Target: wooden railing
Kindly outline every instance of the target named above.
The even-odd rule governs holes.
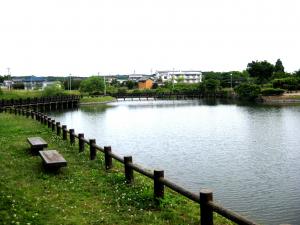
[[[113,166],[113,159],[123,164],[124,164],[125,176],[126,182],[130,184],[134,179],[134,171],[135,171],[153,180],[154,184],[154,199],[159,203],[159,199],[164,197],[164,190],[165,186],[195,202],[200,204],[200,225],[213,225],[213,211],[224,217],[240,225],[258,225],[258,223],[248,219],[241,215],[231,210],[227,209],[214,201],[213,200],[213,192],[208,189],[203,189],[197,194],[193,193],[164,177],[164,170],[155,170],[153,171],[146,169],[139,165],[133,162],[132,156],[126,156],[122,157],[114,153],[109,145],[103,148],[96,144],[96,139],[89,139],[85,138],[83,133],[76,134],[74,129],[70,129],[68,130],[66,125],[62,125],[41,112],[32,111],[21,108],[5,108],[4,111],[18,115],[23,115],[29,117],[38,121],[42,124],[46,125],[59,136],[62,136],[62,139],[67,141],[69,136],[70,145],[75,145],[75,139],[78,138],[78,144],[79,152],[84,152],[86,143],[89,146],[90,160],[96,159],[97,151],[98,151],[104,154],[105,168],[109,171]]]
[[[0,108],[11,107],[19,107],[35,105],[42,104],[58,103],[65,102],[74,101],[78,102],[80,100],[80,96],[72,95],[66,95],[68,96],[64,96],[46,97],[34,98],[30,98],[8,99],[10,100],[4,99],[0,99]]]

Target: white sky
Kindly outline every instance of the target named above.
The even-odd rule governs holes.
[[[7,74],[7,67],[11,68],[11,75],[44,75],[65,76],[70,74],[78,76],[85,76],[93,74],[113,74],[140,73],[150,73],[150,70],[169,69],[199,69],[203,71],[213,70],[218,71],[241,70],[245,69],[249,61],[256,60],[267,60],[273,63],[280,57],[287,71],[291,72],[300,69],[300,0],[294,0],[119,0],[0,0],[0,74]]]

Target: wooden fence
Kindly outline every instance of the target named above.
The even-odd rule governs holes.
[[[0,110],[7,107],[24,107],[28,108],[31,107],[37,110],[39,109],[43,110],[47,106],[51,107],[55,109],[60,108],[77,106],[78,103],[80,99],[80,96],[72,95],[67,95],[65,96],[46,97],[36,98],[27,98],[11,99],[7,100],[3,99],[0,100]]]

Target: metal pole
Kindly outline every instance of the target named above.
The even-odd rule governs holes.
[[[69,85],[69,89],[71,92],[71,77],[72,75],[70,73]]]

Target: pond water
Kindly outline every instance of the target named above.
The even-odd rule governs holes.
[[[86,138],[95,138],[100,146],[112,145],[112,150],[121,155],[132,155],[134,161],[150,169],[164,169],[166,177],[192,191],[197,192],[203,188],[211,188],[214,192],[214,199],[226,207],[234,210],[251,219],[263,224],[271,225],[285,223],[300,225],[300,106],[279,106],[241,105],[234,103],[201,100],[199,101],[135,101],[118,102],[107,105],[87,106],[81,106],[78,110],[59,112],[50,112],[50,116],[70,128],[74,128],[76,133],[85,133]]]

